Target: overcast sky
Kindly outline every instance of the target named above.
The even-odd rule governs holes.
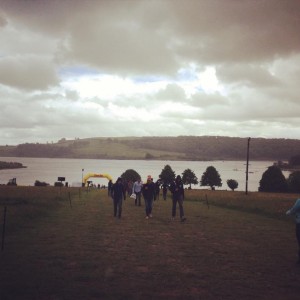
[[[300,138],[300,0],[117,0],[0,0],[0,145],[13,145],[28,142],[55,142],[62,138],[68,139],[94,137],[203,135],[278,138]]]

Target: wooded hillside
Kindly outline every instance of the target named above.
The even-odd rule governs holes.
[[[246,158],[248,138],[223,137],[211,136],[180,136],[178,137],[134,137],[112,138],[94,138],[70,140],[63,139],[56,143],[47,144],[31,143],[22,144],[15,146],[0,146],[0,156],[31,157],[83,158],[104,159],[148,159],[171,160],[242,160]],[[290,156],[300,155],[300,140],[292,139],[275,139],[251,138],[250,143],[250,159],[255,160],[289,160]]]

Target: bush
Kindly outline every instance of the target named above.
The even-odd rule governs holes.
[[[227,184],[229,188],[233,191],[238,187],[238,183],[237,181],[233,179],[229,179],[228,181],[227,179]]]
[[[49,186],[49,184],[45,182],[42,182],[38,180],[36,180],[34,184],[34,186]]]
[[[259,183],[259,191],[262,192],[275,192],[273,193],[279,192],[284,193],[288,191],[288,186],[287,181],[283,174],[280,168],[276,166],[270,166],[263,174],[261,179]]]
[[[130,181],[134,182],[138,180],[139,179],[141,179],[141,177],[135,170],[131,169],[127,169],[121,176],[121,178],[127,182],[131,182]]]
[[[300,191],[300,171],[294,171],[296,172],[291,173],[288,178],[288,187],[290,192],[295,193],[299,193]]]

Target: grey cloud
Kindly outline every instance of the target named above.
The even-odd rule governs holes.
[[[1,48],[1,55],[5,57],[14,57],[22,55],[30,55],[53,56],[58,47],[57,44],[58,43],[57,39],[50,38],[46,35],[42,33],[34,32],[27,29],[29,28],[25,28],[20,24],[15,24],[10,21],[6,27],[1,30],[0,29]]]
[[[27,1],[26,5],[22,2],[12,0],[11,2],[5,1],[4,7],[13,20],[17,20],[35,32],[45,33],[50,37],[60,37],[60,46],[57,50],[56,55],[57,59],[72,62],[76,61],[89,65],[93,65],[103,70],[114,73],[119,72],[137,74],[141,72],[152,73],[175,73],[177,63],[174,55],[168,47],[168,39],[159,26],[164,18],[162,12],[163,2],[134,1]]]
[[[8,23],[8,22],[3,13],[0,11],[0,28],[3,27],[5,27]]]
[[[49,35],[53,32],[63,40],[67,40],[68,49],[59,49],[63,52],[56,54],[72,61],[78,60],[82,63],[96,66],[112,72],[129,72],[133,73],[142,72],[172,74],[183,62],[196,61],[209,64],[214,63],[244,61],[271,61],[277,56],[286,56],[300,49],[300,42],[297,29],[300,21],[298,13],[300,6],[299,1],[272,1],[272,5],[264,1],[219,1],[215,0],[207,1],[112,1],[26,1],[26,5],[22,2],[14,0],[4,1],[4,8],[12,17],[25,24],[34,31],[45,32]]]
[[[0,59],[0,83],[13,87],[30,90],[42,90],[54,85],[57,85],[59,81],[55,70],[51,60],[49,62],[48,58],[28,55],[29,56],[13,57],[15,58],[9,57]]]
[[[280,80],[276,77],[272,75],[268,69],[268,66],[264,66],[249,64],[225,64],[218,67],[216,71],[218,79],[223,83],[234,84],[253,87],[259,87],[272,86],[281,84]]]
[[[292,118],[298,115],[299,108],[298,104],[291,105],[287,105],[284,101],[276,100],[272,99],[264,100],[264,98],[254,99],[250,97],[245,99],[235,99],[229,106],[229,104],[222,106],[211,107],[207,107],[205,110],[201,111],[201,115],[199,115],[199,119],[206,120],[220,120],[238,122],[255,120],[259,121],[274,120],[279,120],[283,117],[288,118]]]
[[[208,63],[246,61],[269,61],[278,56],[287,56],[300,49],[300,41],[298,37],[298,29],[300,22],[299,10],[300,8],[300,2],[295,0],[291,1],[254,1],[250,0],[240,1],[231,0],[225,1],[212,0],[214,1],[193,1],[191,5],[186,5],[186,2],[181,2],[177,1],[174,7],[175,12],[173,25],[183,41],[179,50],[183,57],[187,51],[187,55],[196,60],[206,61]]]
[[[141,28],[138,24],[137,28],[130,28],[129,20],[121,26],[115,26],[115,24],[102,24],[99,19],[97,24],[96,21],[84,30],[75,30],[70,36],[68,41],[69,49],[64,55],[71,60],[77,60],[87,64],[97,66],[99,69],[113,73],[117,72],[121,74],[159,74],[163,73],[168,74],[176,73],[178,64],[176,60],[173,52],[168,49],[165,38],[163,35],[148,28]]]
[[[176,84],[168,84],[165,89],[162,90],[152,96],[155,99],[164,101],[179,102],[185,102],[186,98],[185,90],[178,85]]]
[[[75,91],[71,90],[67,90],[66,89],[65,94],[66,99],[70,100],[71,102],[75,102],[79,100],[80,99],[79,94]]]
[[[206,94],[202,92],[203,93],[198,93],[193,95],[190,100],[189,103],[190,105],[201,108],[206,108],[210,106],[221,106],[221,110],[223,105],[228,105],[228,99],[218,93],[210,94]]]
[[[20,1],[18,0],[1,0],[0,6],[11,20],[25,26],[35,32],[42,32],[53,36],[65,32],[69,20],[73,14],[79,14],[81,8],[83,3],[94,2],[92,1],[73,1],[65,0],[59,1],[55,0],[51,1],[35,0]]]

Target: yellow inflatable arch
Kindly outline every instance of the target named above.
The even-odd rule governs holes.
[[[89,180],[88,179],[92,177],[97,178],[108,178],[106,179],[111,180],[113,181],[112,177],[108,174],[101,174],[93,173],[90,173],[86,174],[83,178],[83,182],[85,186],[87,184],[85,183]]]

